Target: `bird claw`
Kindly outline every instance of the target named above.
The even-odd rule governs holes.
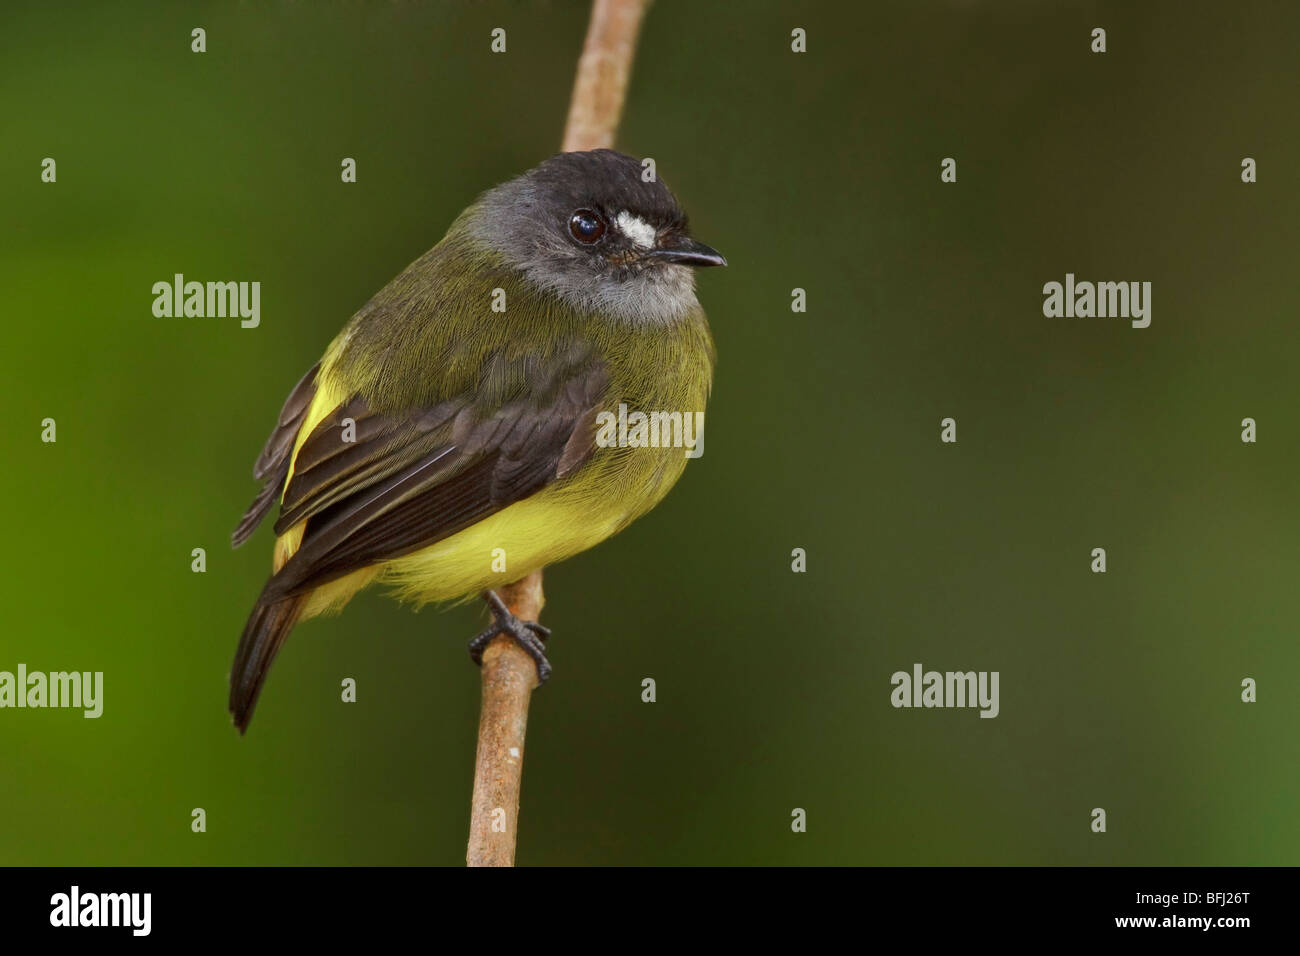
[[[514,615],[496,593],[489,590],[484,595],[490,606],[493,614],[493,623],[469,642],[468,649],[473,662],[481,667],[483,654],[489,644],[499,635],[504,635],[515,641],[536,663],[539,685],[546,682],[551,674],[552,668],[545,654],[544,641],[551,636],[551,629],[533,621],[525,621]]]

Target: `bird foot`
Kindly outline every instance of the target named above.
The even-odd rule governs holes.
[[[545,654],[544,643],[551,633],[550,629],[536,622],[523,620],[513,614],[497,594],[490,590],[483,594],[493,613],[493,623],[469,642],[468,649],[472,660],[481,667],[483,652],[499,633],[508,636],[529,654],[536,664],[539,686],[550,677],[552,668]]]

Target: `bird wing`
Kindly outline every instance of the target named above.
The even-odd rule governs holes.
[[[238,547],[249,538],[273,506],[277,496],[283,488],[290,468],[292,447],[316,392],[316,378],[320,365],[319,361],[299,381],[291,391],[282,408],[278,420],[254,466],[254,478],[264,479],[264,486],[242,518],[232,535],[232,547]]]
[[[595,449],[595,416],[610,383],[605,364],[581,351],[568,353],[568,360],[555,356],[523,355],[509,363],[497,353],[479,369],[477,386],[424,408],[380,412],[358,394],[341,403],[314,426],[295,454],[291,453],[311,400],[300,382],[256,467],[268,477],[268,488],[250,510],[254,527],[288,477],[277,533],[304,525],[299,547],[266,583],[242,634],[231,672],[230,709],[241,732],[246,728],[273,659],[302,612],[311,589],[365,567],[415,551],[448,536],[580,469]]]
[[[376,413],[361,396],[353,396],[322,418],[299,448],[284,495],[277,535],[306,521],[300,545],[269,583],[264,599],[273,601],[296,596],[357,570],[422,549],[469,526],[579,469],[595,449],[595,415],[610,383],[605,364],[586,355],[565,362],[528,354],[510,362],[522,387],[509,399],[484,408],[483,391],[476,389],[424,408]]]

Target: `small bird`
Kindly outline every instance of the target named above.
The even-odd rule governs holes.
[[[551,673],[542,645],[549,629],[515,618],[493,589],[601,543],[657,504],[680,477],[688,459],[680,446],[598,440],[597,419],[621,409],[702,415],[711,387],[715,347],[695,290],[693,267],[726,265],[720,253],[689,236],[686,217],[669,189],[631,156],[603,149],[561,154],[485,193],[455,220],[445,236],[362,307],[290,393],[253,472],[265,485],[231,536],[235,547],[244,542],[279,501],[272,571],[247,621],[232,667],[229,708],[244,733],[273,659],[298,621],[340,609],[365,586],[378,581],[414,605],[485,597],[494,622],[469,645],[475,662],[496,634],[507,634],[533,656],[541,682]]]

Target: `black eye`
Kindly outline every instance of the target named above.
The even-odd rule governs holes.
[[[574,238],[581,242],[589,244],[598,240],[606,232],[606,221],[598,214],[588,209],[580,209],[573,213],[569,221],[569,229]]]

